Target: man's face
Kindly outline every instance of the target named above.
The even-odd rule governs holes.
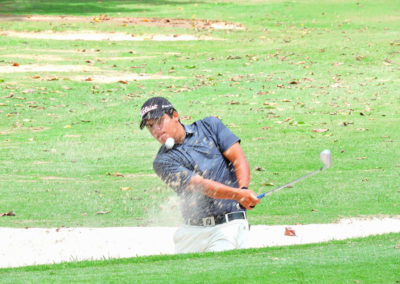
[[[165,144],[166,140],[171,137],[175,139],[176,141],[176,137],[175,137],[179,123],[179,121],[178,116],[176,112],[174,112],[172,118],[169,115],[165,114],[159,118],[157,119],[150,119],[146,121],[146,127],[154,138],[159,142],[162,144]]]

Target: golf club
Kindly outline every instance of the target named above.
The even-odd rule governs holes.
[[[277,188],[267,192],[261,194],[257,196],[258,200],[266,196],[268,196],[280,190],[288,187],[304,179],[323,171],[331,166],[332,162],[332,159],[330,150],[326,149],[327,150],[323,150],[320,154],[320,160],[322,161],[323,165],[320,169],[316,170],[305,175],[297,179]]]

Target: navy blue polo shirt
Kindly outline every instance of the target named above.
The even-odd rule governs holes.
[[[237,142],[241,140],[235,135],[216,117],[208,117],[188,125],[184,125],[186,135],[182,144],[175,144],[173,148],[169,150],[163,145],[160,149],[153,163],[154,169],[157,175],[181,197],[181,208],[182,214],[185,219],[192,218],[201,218],[239,211],[245,211],[239,205],[237,201],[231,200],[215,199],[198,192],[184,190],[193,176],[199,175],[207,179],[210,179],[232,187],[238,187],[235,171],[233,166],[223,155],[224,152]]]

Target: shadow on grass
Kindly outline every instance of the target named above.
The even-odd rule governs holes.
[[[17,15],[30,14],[53,15],[81,15],[102,14],[124,12],[138,12],[149,11],[151,8],[143,8],[143,6],[151,7],[151,6],[174,5],[183,5],[190,4],[190,1],[179,1],[157,0],[75,0],[66,1],[56,0],[49,0],[45,1],[37,0],[22,0],[18,1],[8,0],[0,0],[0,14],[8,14]],[[13,17],[17,20],[19,18]]]

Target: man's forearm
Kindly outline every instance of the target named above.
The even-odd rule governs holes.
[[[239,201],[240,197],[240,193],[241,189],[228,186],[218,182],[208,179],[206,179],[198,175],[191,179],[188,185],[187,190],[200,192],[210,197],[217,199],[226,199],[235,200]]]
[[[239,143],[237,142],[228,149],[228,150],[224,152],[224,156],[233,164],[235,171],[236,177],[240,188],[241,187],[248,187],[248,186],[250,182],[250,170],[248,161]]]
[[[250,190],[245,190],[238,188],[228,186],[212,180],[206,179],[198,175],[192,178],[187,187],[186,190],[191,191],[195,191],[200,192],[212,198],[219,199],[237,200],[244,208],[248,209],[252,209],[259,201],[256,194]]]

